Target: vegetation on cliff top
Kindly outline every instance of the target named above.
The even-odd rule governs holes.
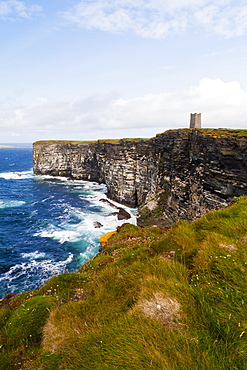
[[[133,370],[148,369],[165,370],[247,369],[247,292],[246,288],[247,272],[247,197],[240,197],[227,209],[211,212],[196,222],[190,223],[180,220],[170,231],[156,227],[143,228],[126,224],[113,235],[105,240],[106,245],[98,255],[82,267],[79,272],[54,276],[41,289],[16,296],[12,302],[3,306],[0,310],[0,369],[50,370],[55,369]]]
[[[216,129],[211,128],[193,129],[186,128],[182,129],[170,130],[166,131],[168,133],[171,131],[183,131],[188,132],[194,130],[198,131],[202,134],[207,135],[219,137],[221,136],[234,137],[246,137],[247,135],[247,130],[241,129],[226,129],[222,128]],[[104,143],[119,144],[124,141],[134,141],[149,140],[149,138],[124,138],[120,139],[104,139],[88,141],[87,140],[83,141],[63,140],[50,140],[38,141],[33,144],[41,144],[45,143],[50,144],[68,143],[75,144],[87,144]],[[158,134],[157,136],[161,135],[162,134]]]
[[[213,136],[219,136],[236,137],[246,137],[247,135],[247,130],[243,129],[226,129],[222,128],[216,129],[205,128],[203,129],[199,129],[197,130],[203,134],[205,134]]]
[[[60,144],[64,143],[73,144],[88,144],[103,143],[118,144],[124,141],[133,141],[150,140],[146,138],[123,138],[121,139],[110,139],[90,140],[79,141],[69,140],[50,140],[38,141],[33,144],[40,144],[44,143],[53,144]]]
[[[235,137],[239,138],[243,137],[247,137],[247,130],[245,129],[236,129],[216,128],[218,129],[210,128],[202,128],[198,129],[184,128],[182,129],[175,129],[169,130],[163,133],[164,135],[165,133],[174,132],[198,132],[204,135],[207,135],[217,137]],[[157,136],[162,135],[162,134],[158,134]]]

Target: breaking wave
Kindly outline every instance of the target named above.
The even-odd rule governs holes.
[[[32,258],[30,262],[24,262],[13,266],[0,278],[0,282],[8,291],[11,290],[11,291],[15,290],[22,291],[34,289],[39,285],[43,283],[49,277],[56,275],[65,271],[67,265],[71,262],[73,258],[73,254],[70,253],[67,259],[63,261],[46,260],[38,261]]]

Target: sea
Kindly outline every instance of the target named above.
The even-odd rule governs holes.
[[[19,293],[29,290],[36,289],[44,284],[51,276],[66,272],[77,271],[79,267],[98,253],[100,246],[99,240],[101,235],[113,230],[125,221],[119,221],[116,215],[110,215],[116,211],[108,202],[102,202],[102,199],[107,199],[107,190],[105,185],[86,181],[72,181],[61,177],[37,176],[33,174],[32,149],[31,144],[14,144],[15,148],[0,148],[0,300],[7,292]],[[121,206],[127,210],[131,216],[130,223],[136,224],[136,210]],[[111,202],[118,206],[116,202]]]

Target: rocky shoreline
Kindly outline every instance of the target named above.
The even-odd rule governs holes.
[[[247,194],[247,130],[236,130],[182,129],[167,131],[148,140],[121,140],[116,143],[98,141],[93,143],[67,142],[60,141],[52,142],[37,142],[33,144],[34,173],[38,175],[64,176],[74,179],[87,180],[105,183],[108,190],[108,197],[116,202],[132,207],[139,207],[138,224],[142,226],[153,225],[168,226],[173,224],[179,219],[193,221],[211,210],[223,208],[230,204],[233,198]]]

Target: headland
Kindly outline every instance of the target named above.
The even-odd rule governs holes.
[[[99,140],[94,142],[52,141],[34,143],[33,148],[34,173],[40,175],[66,176],[72,179],[78,179],[106,183],[108,191],[108,197],[120,203],[133,207],[138,207],[138,225],[143,226],[151,225],[168,226],[173,224],[179,219],[191,221],[198,219],[209,211],[223,208],[230,204],[234,197],[246,195],[247,191],[247,130],[209,129],[181,129],[179,130],[169,130],[150,139],[123,139],[118,141],[110,140]]]

